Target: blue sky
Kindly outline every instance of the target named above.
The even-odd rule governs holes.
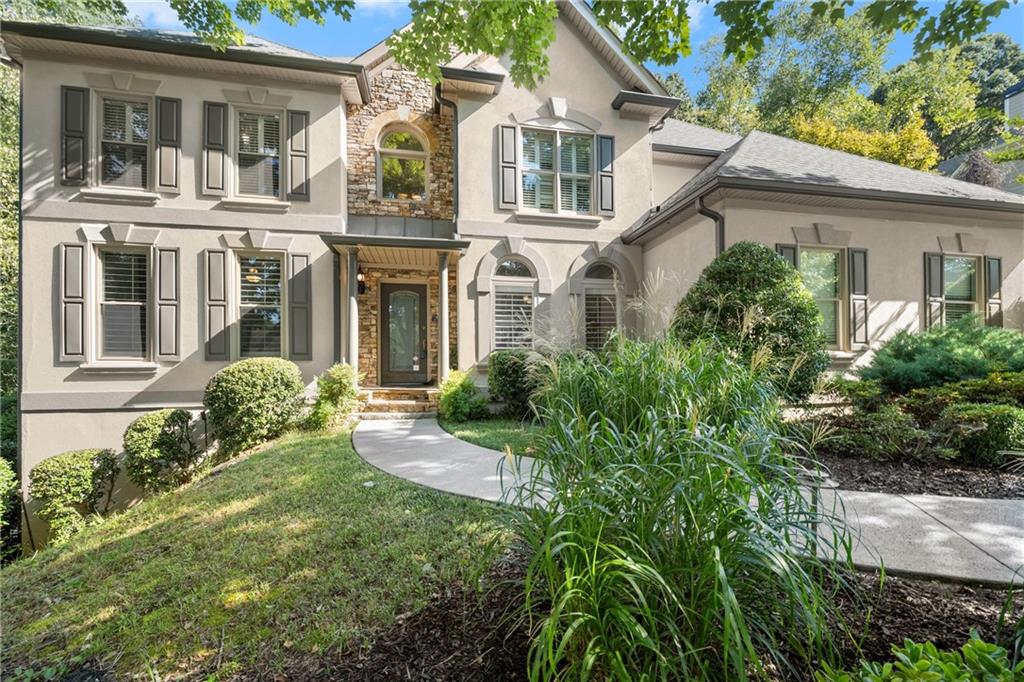
[[[324,27],[305,20],[294,28],[268,15],[256,26],[247,26],[246,30],[271,40],[326,56],[354,56],[388,36],[393,30],[408,21],[409,13],[407,0],[359,0],[351,23],[332,17]],[[661,73],[677,70],[683,74],[691,93],[696,93],[705,83],[699,47],[709,38],[722,32],[723,28],[710,5],[694,4],[691,8],[691,35],[694,51],[691,57],[681,60],[673,67],[651,67],[655,71]],[[127,5],[149,28],[183,28],[166,0],[127,0]],[[1024,44],[1024,3],[1010,6],[992,25],[990,32],[1002,32],[1011,36],[1019,43]],[[892,45],[888,60],[890,67],[899,64],[912,57],[912,35],[898,34]],[[933,3],[937,12],[943,3],[937,0]]]

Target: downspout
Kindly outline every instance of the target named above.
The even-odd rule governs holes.
[[[698,214],[713,220],[715,225],[716,255],[720,255],[725,249],[725,219],[723,215],[705,206],[704,201],[706,194],[701,196],[696,200],[695,205]]]
[[[443,97],[441,93],[441,85],[439,81],[435,86],[434,96],[438,104],[438,113],[440,113],[440,105],[446,105],[451,107],[453,111],[453,223],[456,225],[455,236],[458,237],[457,221],[459,213],[459,133],[458,104],[454,101]]]

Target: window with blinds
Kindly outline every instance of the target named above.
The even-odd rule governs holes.
[[[275,257],[242,256],[240,260],[240,304],[239,327],[240,353],[243,357],[266,356],[279,356],[281,352],[282,324],[282,261]]]
[[[560,204],[562,210],[579,213],[591,213],[592,156],[593,138],[587,135],[559,134],[559,182]]]
[[[841,279],[840,250],[812,249],[801,249],[799,257],[799,268],[804,284],[813,296],[822,318],[822,329],[829,346],[838,346],[840,339]]]
[[[555,168],[554,164],[555,144],[555,132],[524,130],[522,134],[523,206],[540,210],[553,210],[555,206],[554,198]]]
[[[943,261],[943,269],[944,319],[947,324],[954,322],[977,312],[977,281],[978,259],[970,257],[944,256]]]
[[[585,298],[585,341],[587,349],[596,351],[602,348],[610,335],[617,327],[617,310],[616,295],[612,293],[586,293]]]
[[[238,194],[245,195],[280,197],[280,171],[281,119],[280,114],[245,112],[238,112]]]
[[[102,271],[101,326],[102,357],[112,359],[121,358],[144,359],[147,353],[148,259],[146,253],[131,253],[103,252],[101,260]]]
[[[506,349],[532,346],[534,295],[527,291],[500,291],[495,292],[494,309],[494,348],[499,349]]]
[[[591,135],[524,129],[521,134],[522,184],[522,203],[524,208],[590,214],[592,210],[593,152],[594,139]]]
[[[101,155],[101,184],[127,188],[143,189],[148,188],[149,164],[150,115],[148,102],[118,100],[104,98],[102,102]]]

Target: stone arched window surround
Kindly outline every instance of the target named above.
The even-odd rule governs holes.
[[[376,195],[379,200],[386,201],[409,201],[422,202],[427,201],[430,193],[431,175],[431,166],[430,159],[432,147],[430,139],[417,127],[407,123],[399,122],[385,125],[380,129],[376,139],[373,144],[375,156],[376,178]],[[424,184],[422,197],[417,199],[392,199],[383,197],[383,154],[390,154],[397,158],[421,159],[424,163]],[[393,133],[407,133],[413,136],[423,148],[423,152],[384,150],[381,146],[383,140]]]
[[[496,245],[492,250],[483,256],[477,268],[476,289],[478,293],[489,293],[492,289],[492,279],[498,263],[504,258],[513,257],[526,263],[535,274],[537,281],[537,293],[542,296],[550,295],[552,291],[552,280],[548,266],[542,254],[519,237],[508,237]]]

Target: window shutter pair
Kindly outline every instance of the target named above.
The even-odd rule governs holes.
[[[504,210],[515,210],[518,206],[519,175],[518,160],[518,136],[516,126],[506,125],[499,125],[497,129],[498,138],[497,145],[498,208]],[[613,216],[615,212],[614,205],[614,137],[598,135],[596,139],[597,149],[596,157],[597,163],[597,206],[599,215]]]
[[[84,362],[87,358],[88,321],[90,317],[87,281],[90,261],[87,244],[75,243],[60,244],[60,306],[59,317],[60,327],[58,355],[61,362]],[[153,297],[146,305],[156,308],[156,334],[155,359],[159,361],[175,361],[180,359],[180,287],[179,252],[177,248],[154,247],[151,253],[154,286]]]
[[[869,310],[868,287],[868,250],[851,248],[847,250],[848,266],[848,295],[850,316],[849,321],[849,337],[851,344],[869,344],[869,329],[868,322]],[[792,268],[799,269],[799,250],[796,244],[776,244],[775,248],[778,255],[787,261]]]
[[[926,308],[924,318],[926,329],[943,323],[943,312],[945,297],[944,266],[944,255],[940,253],[925,253],[924,258],[925,284],[925,302]],[[985,304],[984,315],[985,323],[990,326],[1002,327],[1002,304],[1001,293],[1002,273],[1001,258],[985,256],[983,260],[983,270],[979,275],[979,281],[983,283]]]
[[[204,295],[204,354],[207,361],[227,361],[231,359],[231,326],[228,321],[228,299],[229,283],[228,251],[223,249],[207,249],[204,254],[204,280],[202,284]],[[309,254],[287,254],[288,279],[287,298],[288,309],[289,357],[294,360],[312,360],[312,317],[311,296],[312,292],[311,261]]]

